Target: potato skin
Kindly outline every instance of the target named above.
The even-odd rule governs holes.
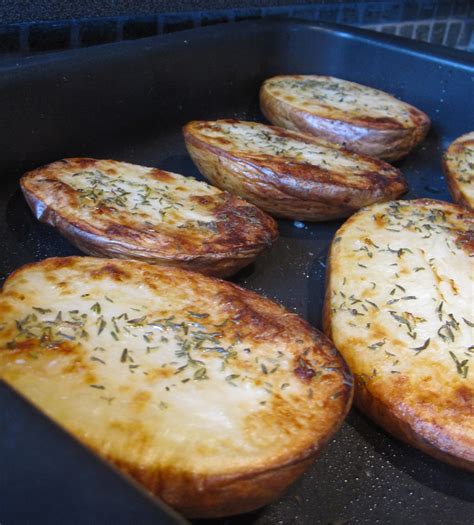
[[[0,294],[0,314],[9,327],[0,333],[0,377],[33,402],[88,447],[188,517],[199,518],[221,517],[255,510],[278,497],[318,456],[322,448],[340,427],[352,401],[352,377],[344,361],[326,336],[276,303],[229,283],[177,268],[166,268],[132,260],[68,257],[49,259],[23,266],[8,277]],[[24,314],[33,305],[36,317],[56,315],[55,307],[67,315],[60,302],[64,299],[70,305],[71,297],[78,312],[94,317],[90,304],[99,299],[101,303],[100,315],[109,323],[109,314],[144,303],[149,310],[141,310],[145,318],[167,317],[177,323],[183,315],[195,323],[198,318],[200,334],[207,330],[215,332],[217,320],[226,340],[239,339],[239,343],[263,358],[274,356],[274,348],[285,348],[282,359],[287,360],[271,377],[289,381],[295,390],[285,400],[277,388],[269,394],[267,408],[258,409],[255,429],[249,429],[252,420],[232,418],[237,401],[245,417],[254,415],[238,385],[228,398],[232,409],[226,413],[241,435],[225,443],[232,450],[250,448],[253,459],[242,457],[227,458],[220,445],[212,449],[211,460],[202,462],[196,451],[207,444],[207,429],[193,423],[191,434],[176,411],[172,419],[153,407],[164,398],[173,410],[185,400],[183,389],[191,389],[191,395],[212,415],[214,408],[205,394],[212,388],[221,388],[222,378],[240,366],[251,377],[250,360],[239,350],[234,362],[228,362],[225,371],[211,366],[214,359],[220,364],[222,359],[207,353],[206,364],[210,370],[208,381],[181,383],[171,369],[169,380],[178,384],[165,399],[165,380],[151,392],[151,398],[136,405],[136,395],[151,387],[147,375],[133,374],[126,384],[117,369],[127,365],[120,356],[122,344],[110,339],[106,330],[102,333],[104,349],[100,354],[86,349],[96,345],[96,341],[84,342],[79,338],[51,344],[47,350],[32,339],[10,345],[18,317],[25,319]],[[164,442],[160,433],[163,423],[169,421],[168,432],[179,432],[185,444],[171,462],[162,459]],[[141,370],[150,374],[155,370],[156,361],[150,364],[135,346],[133,351]],[[101,401],[103,394],[119,396],[120,404]],[[257,440],[264,433],[271,442],[271,452]],[[20,305],[17,296],[27,291],[29,296]],[[268,376],[256,365],[255,370],[265,381]],[[106,384],[105,391],[87,387]],[[91,361],[90,355],[102,357],[103,362]],[[166,312],[157,309],[164,299]],[[127,291],[126,296],[120,296],[123,285]],[[96,330],[89,330],[90,337],[96,337]],[[133,292],[134,288],[141,291],[137,298]],[[156,306],[149,298],[157,296]],[[169,355],[177,358],[172,347]],[[317,378],[311,390],[313,374]],[[59,388],[65,396],[56,396]],[[185,412],[186,420],[193,416]],[[164,345],[159,352],[168,351]],[[104,300],[104,294],[113,301]]]
[[[254,206],[229,194],[223,193],[202,198],[203,207],[208,207],[209,214],[219,221],[219,231],[210,242],[205,238],[192,240],[195,233],[181,229],[154,232],[154,241],[151,245],[141,230],[142,224],[137,226],[126,220],[105,219],[100,209],[94,214],[92,222],[81,215],[81,205],[71,188],[61,180],[61,171],[99,168],[119,173],[123,167],[134,166],[110,160],[102,161],[91,159],[65,159],[40,168],[24,175],[20,182],[25,199],[36,218],[54,227],[73,244],[86,254],[103,257],[131,258],[154,264],[179,267],[218,277],[227,277],[253,262],[264,249],[269,247],[278,237],[278,230],[275,221]],[[166,177],[168,173],[150,169],[150,176]],[[185,178],[174,174],[169,177]],[[219,219],[222,214],[228,219]],[[250,221],[253,227],[248,227]]]
[[[458,171],[460,166],[466,154],[466,147],[474,147],[474,132],[470,132],[459,137],[454,141],[450,145],[443,155],[443,168],[449,191],[454,201],[460,205],[474,211],[474,206],[473,191],[461,183],[458,178],[466,175],[470,176],[473,181],[471,184],[474,185],[474,168],[470,174]]]
[[[153,493],[157,494],[169,505],[187,517],[193,519],[219,518],[252,512],[278,499],[290,485],[296,481],[314,462],[320,454],[321,450],[313,452],[308,458],[297,460],[293,463],[263,472],[249,471],[238,476],[230,477],[207,476],[181,477],[171,473],[165,479],[155,479],[152,474],[129,464],[115,462],[120,469],[126,472]],[[323,440],[320,444],[322,449],[328,440]],[[334,430],[336,433],[340,426]]]
[[[400,415],[398,410],[394,410],[393,406],[389,406],[375,396],[373,396],[357,376],[355,379],[355,405],[365,414],[366,414],[378,424],[395,437],[437,459],[459,468],[472,472],[474,472],[474,457],[464,448],[453,443],[447,436],[443,435],[442,430],[437,436],[436,443],[428,441],[425,436],[424,427],[420,425],[416,430]]]
[[[427,136],[431,123],[429,117],[424,113],[410,105],[410,111],[412,119],[412,127],[404,128],[388,118],[384,121],[378,122],[371,119],[352,118],[349,114],[345,120],[320,115],[316,112],[306,111],[293,105],[286,101],[275,97],[268,91],[266,83],[273,79],[268,79],[262,86],[260,90],[260,107],[263,114],[272,124],[292,130],[310,134],[340,144],[353,151],[382,159],[388,162],[394,162],[404,157]],[[304,78],[302,75],[288,78]]]
[[[444,171],[449,192],[454,202],[458,204],[471,210],[474,210],[472,204],[466,197],[460,189],[455,177],[445,166],[444,160],[443,163]]]
[[[365,205],[375,202],[395,199],[407,190],[407,184],[398,170],[380,160],[350,152],[339,146],[314,137],[274,127],[231,120],[222,120],[215,123],[232,123],[243,126],[259,126],[281,138],[295,140],[306,146],[325,147],[338,152],[341,156],[358,160],[366,164],[367,168],[363,175],[364,181],[352,182],[344,177],[345,171],[341,166],[338,174],[301,161],[266,154],[258,155],[247,154],[241,151],[229,151],[207,141],[200,136],[200,131],[207,126],[213,126],[214,122],[190,122],[183,129],[187,150],[202,174],[215,185],[242,197],[275,217],[313,221],[322,221],[347,217]]]
[[[365,379],[352,370],[354,378],[354,403],[360,410],[388,432],[397,438],[437,459],[470,472],[474,472],[474,449],[463,443],[459,443],[452,440],[447,430],[441,426],[437,428],[435,434],[428,424],[422,421],[414,421],[410,414],[410,407],[405,406],[404,398],[395,398],[388,401],[383,399],[368,388]],[[334,261],[335,241],[351,224],[357,220],[358,215],[371,212],[372,207],[362,211],[348,219],[336,233],[329,252],[327,264],[325,297],[323,306],[322,323],[324,333],[330,338],[334,338],[331,303],[334,290],[331,279],[334,272]],[[457,205],[431,199],[418,199],[411,201],[404,201],[404,204],[411,203],[414,207],[421,206],[430,206],[434,208],[441,208],[474,223],[474,216]],[[459,244],[471,257],[474,252],[473,232],[459,238]]]

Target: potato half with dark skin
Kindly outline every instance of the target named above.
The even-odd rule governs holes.
[[[365,413],[394,436],[443,461],[474,472],[474,435],[473,330],[474,324],[473,297],[474,213],[459,206],[440,201],[421,199],[412,201],[397,201],[370,206],[351,217],[337,232],[330,249],[323,321],[324,330],[345,358],[355,377],[355,403]]]
[[[160,170],[117,161],[78,158],[61,160],[27,173],[21,180],[21,186],[27,202],[37,218],[57,228],[62,235],[87,254],[105,257],[132,258],[155,264],[180,267],[219,277],[229,276],[250,263],[276,240],[278,233],[276,221],[253,205],[235,196],[192,178]]]
[[[418,109],[382,91],[349,81],[327,76],[305,75],[277,76],[264,81],[260,91],[260,106],[263,113],[272,124],[289,129],[311,134],[340,144],[353,151],[393,162],[405,156],[424,139],[430,127],[430,118]]]
[[[450,144],[443,157],[443,168],[450,192],[455,202],[474,211],[474,131],[461,136]]]
[[[7,279],[0,294],[0,378],[8,383],[89,448],[137,480],[145,488],[188,517],[218,517],[251,511],[273,501],[312,463],[342,423],[352,400],[352,375],[329,339],[296,315],[276,303],[230,283],[196,273],[129,260],[71,257],[50,259],[22,267]]]
[[[407,184],[399,171],[383,161],[351,152],[336,144],[310,136],[258,123],[233,120],[193,121],[184,126],[184,136],[187,148],[193,160],[202,174],[215,185],[240,196],[276,217],[314,221],[321,221],[346,217],[367,204],[396,198],[407,190]]]

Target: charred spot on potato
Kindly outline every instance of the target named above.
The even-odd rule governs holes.
[[[120,281],[131,278],[131,273],[127,271],[115,264],[111,263],[107,263],[98,269],[90,271],[90,274],[93,279],[102,279],[105,277],[110,278],[115,281]]]
[[[151,175],[157,180],[158,180],[162,182],[173,182],[174,180],[172,176],[167,172],[158,169],[154,169],[151,171]]]
[[[457,241],[461,247],[462,246],[467,252],[471,254],[474,254],[474,230],[470,231],[465,232],[457,237]]]
[[[312,379],[316,376],[316,372],[307,360],[301,357],[295,362],[298,366],[294,369],[294,373],[302,382],[310,383]]]
[[[71,159],[70,163],[75,166],[76,166],[81,169],[87,168],[95,165],[96,164],[96,160],[95,159],[85,158],[79,158],[75,159]]]
[[[122,225],[117,223],[115,223],[106,227],[105,232],[107,235],[114,236],[119,236],[127,238],[136,239],[140,237],[140,233],[136,231],[127,226]]]

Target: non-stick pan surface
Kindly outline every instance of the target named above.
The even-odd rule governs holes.
[[[271,75],[303,73],[332,75],[382,89],[424,110],[432,119],[432,129],[421,147],[397,164],[409,181],[410,191],[404,198],[425,197],[450,200],[441,167],[441,153],[454,138],[474,128],[474,71],[472,55],[350,28],[279,21],[263,21],[210,27],[138,41],[60,53],[0,64],[0,275],[2,279],[20,265],[52,256],[62,256],[80,253],[51,228],[35,221],[19,191],[18,179],[25,171],[61,158],[83,156],[124,160],[200,177],[185,150],[180,127],[191,119],[237,118],[263,120],[258,108],[258,90],[262,81]],[[340,431],[311,469],[278,501],[257,513],[213,522],[217,524],[302,525],[357,523],[409,524],[471,524],[474,516],[474,487],[471,475],[435,460],[391,437],[354,408]],[[0,524],[61,524],[169,523],[170,519],[133,488],[109,481],[111,473],[100,461],[84,461],[86,452],[30,406],[5,386],[0,384]],[[272,249],[234,278],[236,283],[277,300],[320,328],[327,249],[340,221],[313,224],[279,221],[281,236]],[[132,509],[133,521],[116,521],[122,507]],[[104,497],[93,497],[102,489]],[[39,453],[23,453],[31,448]]]

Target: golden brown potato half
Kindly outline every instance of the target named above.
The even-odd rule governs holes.
[[[177,266],[215,276],[224,277],[232,274],[250,263],[278,237],[278,230],[275,221],[256,207],[232,195],[192,178],[160,170],[117,161],[78,158],[61,160],[27,173],[21,180],[21,186],[26,199],[35,216],[41,221],[56,227],[66,238],[87,254],[105,257],[132,258],[155,264]]]
[[[341,424],[352,400],[352,378],[342,358],[324,335],[310,327],[305,321],[271,301],[229,283],[177,268],[155,266],[139,261],[85,257],[53,258],[23,267],[7,278],[0,296],[0,377],[91,449],[124,471],[183,514],[192,517],[214,517],[251,511],[278,497],[311,463]]]
[[[458,206],[444,202],[426,199],[373,205],[354,215],[337,232],[330,250],[323,328],[346,360],[355,377],[355,401],[359,408],[392,434],[440,460],[468,470],[474,471],[474,389],[473,376],[474,276],[472,258],[474,251],[474,214]]]
[[[459,137],[452,143],[444,154],[443,163],[444,170],[450,192],[455,202],[474,211],[474,132],[470,132]]]
[[[189,153],[203,175],[217,186],[241,196],[274,216],[300,220],[319,221],[346,217],[367,204],[396,198],[406,191],[407,184],[398,170],[382,161],[350,152],[338,145],[310,136],[258,123],[233,120],[193,121],[184,126],[184,136]]]
[[[430,126],[430,119],[426,114],[414,107],[397,99],[382,91],[352,82],[328,76],[303,75],[277,76],[264,81],[260,91],[260,104],[263,114],[274,124],[292,130],[308,133],[340,144],[356,152],[380,158],[389,161],[394,161],[406,155],[425,138]]]

